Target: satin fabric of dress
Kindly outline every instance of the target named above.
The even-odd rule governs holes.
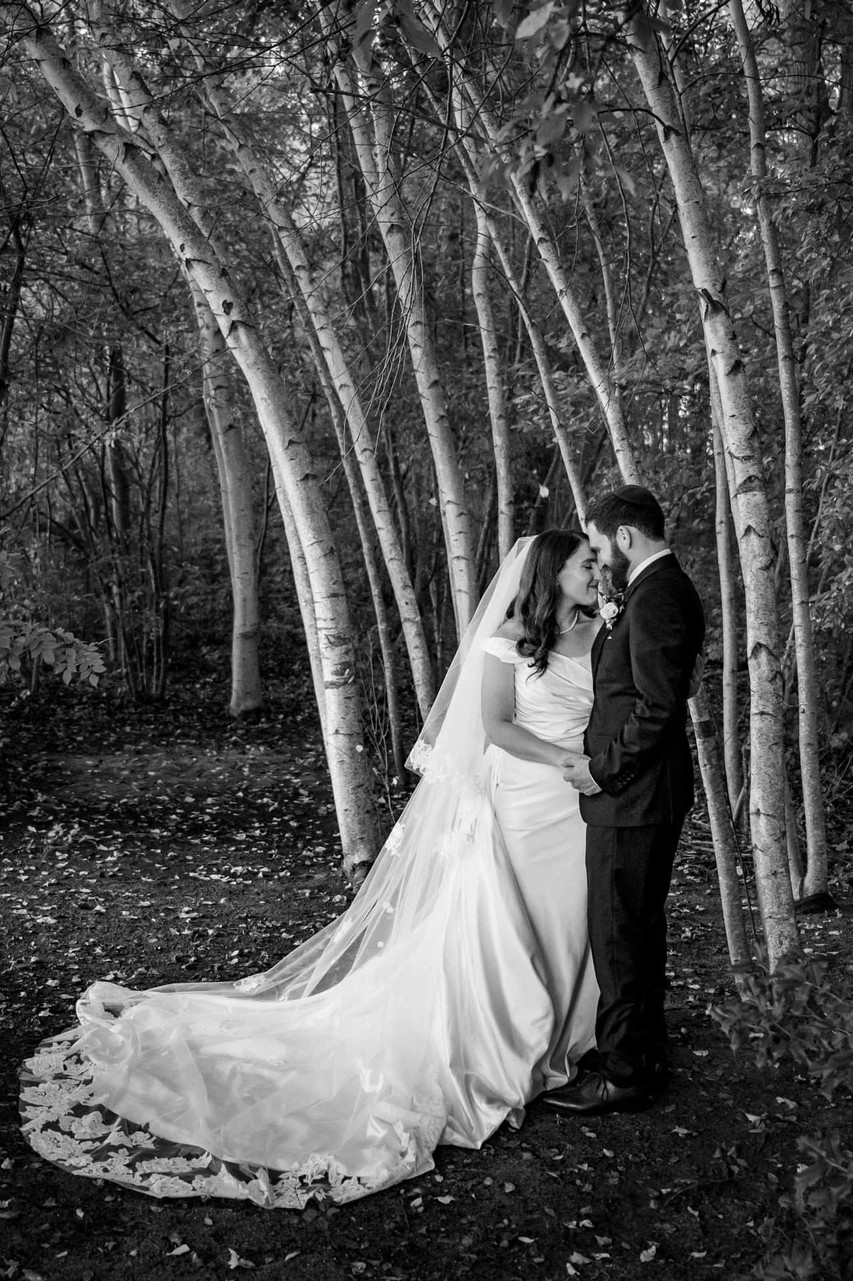
[[[564,780],[558,768],[522,760],[493,747],[488,754],[492,768],[491,793],[495,816],[537,951],[533,963],[538,966],[554,1003],[554,1024],[546,1063],[538,1065],[546,1090],[566,1082],[566,1063],[575,1064],[594,1043],[594,1020],[598,992],[588,946],[585,852],[585,826],[579,811],[579,793]],[[515,720],[540,738],[579,753],[593,698],[590,655],[574,658],[554,652],[549,655],[548,667],[540,676],[532,672],[527,660],[519,658],[514,643],[496,638],[485,647],[504,661],[515,663]]]
[[[347,1201],[431,1169],[438,1142],[477,1148],[506,1120],[519,1125],[527,1102],[542,1090],[564,1082],[593,1038],[597,991],[587,948],[584,832],[574,791],[555,767],[530,764],[490,747],[483,788],[474,795],[467,839],[434,851],[446,864],[439,892],[422,920],[332,987],[295,999],[276,999],[274,988],[254,997],[252,985],[186,985],[137,993],[109,983],[95,983],[78,1005],[80,1026],[44,1044],[26,1066],[22,1096],[25,1134],[37,1151],[76,1173],[115,1180],[156,1196],[214,1195],[249,1198],[264,1206],[302,1206],[312,1195]],[[543,676],[534,675],[509,642],[494,640],[486,648],[515,667],[516,719],[544,738],[577,747],[592,704],[592,683],[587,664],[554,654]]]

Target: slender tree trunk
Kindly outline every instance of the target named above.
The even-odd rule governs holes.
[[[731,460],[735,484],[732,501],[746,596],[747,650],[751,692],[750,707],[751,761],[750,818],[759,898],[771,969],[799,946],[786,858],[783,754],[784,736],[778,619],[772,573],[772,533],[758,442],[746,385],[745,372],[725,298],[724,274],[715,255],[703,190],[673,94],[667,63],[645,14],[634,13],[626,28],[632,56],[652,112],[676,197],[685,246],[694,286],[698,292],[706,343],[711,354],[722,401],[722,429],[725,446]]]
[[[112,527],[121,553],[126,552],[131,523],[130,498],[130,482],[123,448],[119,438],[109,439],[106,448],[107,470]],[[124,419],[127,409],[126,380],[122,347],[117,346],[110,349],[108,353],[107,399],[106,418],[109,423],[119,425]]]
[[[593,197],[586,178],[582,177],[579,184],[579,189],[583,207],[593,240],[598,258],[605,298],[608,332],[610,340],[612,367],[612,377],[614,384],[619,390],[620,398],[622,393],[622,346],[619,329],[619,311],[615,285],[606,252]]]
[[[298,527],[285,498],[280,507],[293,577],[296,596],[300,612],[323,739],[327,739],[329,730],[323,657],[314,604],[312,580]],[[354,862],[347,867],[350,874]]]
[[[780,41],[785,49],[780,64],[788,90],[788,99],[783,109],[799,140],[799,151],[807,167],[813,167],[817,160],[821,128],[829,113],[828,93],[820,58],[820,29],[824,20],[817,0],[780,0],[779,8],[780,24]]]
[[[853,15],[848,8],[841,6],[835,20],[841,28],[837,33],[840,46],[840,72],[839,79],[838,114],[849,126],[853,121]]]
[[[242,428],[235,414],[231,356],[203,293],[192,283],[192,295],[202,357],[203,400],[217,468],[233,602],[230,713],[236,719],[256,712],[264,705],[259,660],[260,610],[256,554],[256,518],[250,468]]]
[[[712,429],[716,496],[715,519],[718,570],[720,586],[722,644],[723,757],[730,808],[733,815],[743,786],[742,756],[739,727],[738,660],[740,649],[738,642],[738,625],[739,603],[734,571],[730,516],[729,494],[723,445],[715,403],[718,399],[714,380],[712,392]]]
[[[14,213],[10,235],[14,256],[14,265],[7,287],[0,296],[0,408],[7,395],[11,377],[9,359],[14,328],[19,308],[26,261],[26,245],[21,232],[20,216]]]
[[[489,294],[490,258],[491,238],[487,220],[481,205],[476,202],[474,206],[477,220],[477,239],[471,271],[472,289],[482,344],[495,464],[499,554],[501,558],[507,555],[515,540],[513,482],[510,441],[506,399],[503,381],[495,320]]]
[[[147,472],[144,476],[137,461],[138,482],[141,493],[141,510],[137,518],[139,532],[138,573],[147,580],[148,598],[141,612],[139,648],[143,687],[147,697],[160,702],[165,698],[169,653],[170,629],[170,603],[166,557],[165,523],[168,511],[170,479],[169,422],[169,396],[171,377],[171,354],[169,341],[162,345],[162,380],[157,427]]]
[[[268,445],[282,514],[289,509],[299,532],[311,583],[322,667],[325,708],[325,741],[346,866],[373,859],[377,841],[376,816],[371,803],[371,774],[363,748],[360,701],[354,678],[354,659],[344,585],[324,501],[307,448],[288,410],[288,393],[260,337],[259,328],[214,246],[180,202],[173,187],[158,174],[133,136],[121,130],[105,105],[93,95],[47,28],[28,11],[29,27],[21,34],[24,47],[77,126],[86,131],[163,230],[180,262],[206,297],[226,341],[247,380]],[[146,102],[144,113],[148,138],[162,157],[163,123]],[[192,170],[173,150],[169,159],[184,168],[189,185]]]
[[[132,593],[128,585],[131,517],[130,504],[130,484],[123,447],[119,435],[126,411],[126,385],[122,349],[114,346],[108,352],[105,417],[109,423],[116,425],[116,432],[110,435],[103,450],[104,509],[112,570],[111,591],[116,618],[119,647],[118,658],[124,682],[134,700],[145,692],[145,683],[135,642],[136,634]]]
[[[797,828],[797,819],[788,774],[786,769],[785,782],[786,833],[786,842],[789,871],[793,893],[796,898],[803,897],[804,875],[801,845]]]
[[[745,923],[742,901],[743,891],[737,872],[737,840],[724,783],[724,773],[716,730],[705,690],[701,687],[690,706],[698,757],[708,809],[729,955],[738,988],[742,985],[744,974],[755,967]]]
[[[767,190],[766,139],[763,96],[758,66],[741,0],[730,0],[729,10],[738,43],[748,95],[751,169],[757,185],[757,206],[773,317],[785,433],[785,511],[797,672],[800,766],[806,829],[807,867],[803,890],[807,896],[826,891],[828,874],[826,825],[820,767],[819,694],[811,614],[803,498],[802,429],[798,380],[780,239]]]

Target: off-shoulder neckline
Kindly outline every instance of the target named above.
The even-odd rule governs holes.
[[[586,666],[588,661],[591,666],[591,649],[578,656],[567,655],[555,650],[550,652],[549,658],[554,656],[578,663],[579,665]]]
[[[578,656],[568,655],[555,650],[550,651],[549,658],[555,656],[559,658],[566,659],[584,667],[591,667],[591,649]],[[497,642],[503,644],[512,649],[516,649],[517,642],[509,637],[501,637],[496,635],[489,638],[489,642]],[[518,655],[519,659],[522,659],[526,656]]]

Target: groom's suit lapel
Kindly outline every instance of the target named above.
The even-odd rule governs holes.
[[[591,654],[591,667],[593,679],[594,680],[604,644],[609,635],[609,632],[606,626],[601,626],[594,639]]]
[[[674,553],[662,557],[646,567],[628,586],[623,595],[621,612],[613,624],[614,629],[625,623],[623,617],[630,599],[638,587],[644,583],[658,571],[666,569],[679,568]],[[591,654],[591,663],[593,680],[595,677],[605,643],[611,635],[611,630],[604,626],[599,631],[593,643]]]
[[[626,588],[623,599],[623,609],[627,604],[629,600],[639,586],[644,583],[657,572],[667,569],[678,568],[678,562],[671,551],[668,555],[662,556],[644,569]]]

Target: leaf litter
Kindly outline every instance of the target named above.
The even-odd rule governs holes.
[[[97,977],[144,987],[184,978],[235,978],[271,963],[338,913],[350,897],[339,867],[339,841],[316,728],[287,689],[256,726],[232,725],[219,716],[222,698],[188,689],[169,708],[138,713],[64,691],[51,707],[31,699],[27,724],[16,726],[15,752],[27,763],[28,788],[2,829],[0,908],[7,922],[0,1003],[9,1090],[0,1104],[0,1214],[4,1215],[0,1276],[32,1281],[57,1275],[112,1281],[161,1281],[166,1258],[170,1276],[219,1276],[241,1271],[298,1281],[342,1275],[434,1281],[460,1273],[479,1281],[532,1276],[612,1276],[675,1281],[749,1272],[763,1252],[760,1224],[775,1213],[797,1167],[796,1134],[820,1128],[831,1108],[805,1082],[781,1068],[770,1078],[732,1054],[704,1008],[731,989],[713,871],[698,821],[695,854],[689,830],[672,891],[669,1019],[674,1038],[673,1086],[653,1111],[578,1124],[533,1104],[521,1132],[504,1127],[477,1153],[442,1147],[435,1171],[412,1184],[342,1207],[316,1203],[302,1213],[270,1214],[232,1202],[154,1202],[123,1189],[75,1179],[43,1163],[24,1145],[17,1131],[14,1084],[17,1065],[40,1038],[69,1025],[79,991]],[[809,920],[812,947],[850,954],[850,922]]]

